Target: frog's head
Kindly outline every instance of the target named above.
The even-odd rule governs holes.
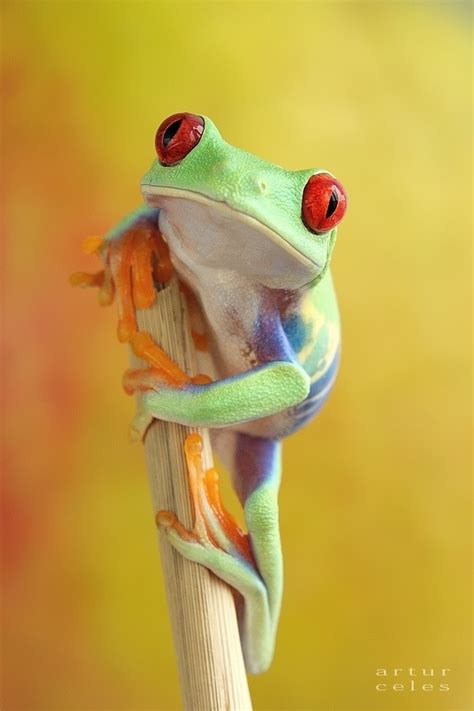
[[[341,183],[326,171],[319,169],[288,171],[232,146],[223,140],[213,122],[207,117],[181,112],[168,117],[159,127],[155,141],[158,158],[144,177],[141,184],[146,204],[164,209],[160,227],[166,239],[173,243],[172,250],[184,264],[203,265],[219,270],[234,270],[269,287],[294,289],[317,282],[328,267],[336,235],[336,227],[345,213],[347,198]]]

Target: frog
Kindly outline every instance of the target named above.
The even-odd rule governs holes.
[[[180,112],[161,122],[155,136],[156,157],[141,181],[143,204],[119,221],[93,248],[107,256],[110,269],[88,280],[101,287],[102,303],[109,303],[117,286],[121,294],[119,340],[131,342],[136,354],[148,360],[148,368],[127,371],[123,383],[128,394],[140,392],[140,404],[133,428],[142,438],[151,420],[158,419],[209,430],[212,448],[228,472],[243,510],[246,534],[222,505],[215,471],[204,469],[201,436],[193,432],[184,444],[195,513],[195,527],[188,531],[171,511],[160,511],[155,519],[161,532],[182,556],[209,569],[235,591],[241,644],[247,672],[255,675],[266,671],[272,663],[283,594],[283,564],[279,526],[279,495],[283,440],[309,423],[320,412],[334,385],[340,362],[340,318],[330,265],[339,224],[347,209],[347,194],[340,180],[323,168],[289,171],[226,142],[209,116]],[[191,324],[196,340],[200,376],[183,373],[147,334],[140,333],[134,319],[133,308],[145,308],[153,303],[156,280],[164,282],[175,274],[190,300]]]

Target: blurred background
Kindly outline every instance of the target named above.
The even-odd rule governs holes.
[[[179,691],[141,446],[130,446],[126,433],[135,405],[121,390],[121,375],[127,364],[127,350],[116,341],[116,310],[98,308],[95,291],[72,290],[67,274],[78,269],[94,271],[99,265],[80,251],[83,237],[102,232],[140,201],[139,180],[154,158],[154,130],[166,115],[183,110],[211,115],[227,141],[290,169],[323,166],[344,181],[351,205],[341,229],[332,263],[342,311],[344,344],[341,372],[332,397],[317,420],[285,443],[281,522],[286,568],[285,598],[274,665],[267,674],[250,680],[255,709],[274,711],[468,710],[471,596],[469,536],[470,296],[470,31],[468,5],[461,2],[42,2],[3,3],[4,132],[6,272],[4,276],[7,366],[5,439],[8,469],[1,502],[3,522],[3,708],[9,711],[173,711],[179,708]],[[435,667],[434,691],[375,691],[377,668]],[[449,668],[449,692],[438,691],[441,667]]]

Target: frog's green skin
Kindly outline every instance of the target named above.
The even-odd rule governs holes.
[[[328,267],[337,229],[318,235],[308,231],[301,218],[302,193],[309,177],[321,171],[317,169],[289,172],[225,143],[211,120],[204,116],[205,128],[200,143],[177,165],[165,168],[157,159],[141,182],[146,205],[131,214],[107,235],[112,240],[134,223],[145,218],[156,225],[168,244],[175,269],[197,297],[207,326],[209,352],[201,359],[200,370],[216,378],[211,384],[174,389],[162,386],[143,395],[141,417],[154,417],[183,424],[210,428],[213,447],[229,469],[244,511],[257,570],[241,557],[209,510],[208,518],[224,551],[206,541],[196,542],[181,538],[173,527],[162,528],[173,545],[186,557],[204,565],[236,589],[244,598],[239,620],[243,651],[248,671],[256,674],[267,669],[272,659],[282,593],[282,561],[278,523],[277,499],[280,480],[281,439],[303,425],[317,412],[328,395],[336,375],[339,350],[339,322],[337,304]]]

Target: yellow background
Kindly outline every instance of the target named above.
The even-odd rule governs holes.
[[[3,706],[7,711],[167,711],[179,708],[178,686],[141,448],[127,443],[127,426],[134,408],[119,386],[128,355],[115,339],[115,310],[99,310],[94,293],[68,289],[68,273],[97,266],[79,252],[83,236],[104,231],[140,200],[139,179],[152,161],[154,129],[170,113],[185,110],[210,115],[228,141],[288,168],[324,166],[344,181],[351,207],[341,228],[333,262],[343,321],[343,360],[337,387],[319,419],[285,443],[281,522],[286,568],[285,597],[275,661],[268,674],[250,680],[255,708],[276,711],[467,710],[471,599],[469,593],[469,281],[470,119],[468,10],[463,3],[373,2],[10,2],[3,6],[4,123],[6,196],[6,350],[9,365],[6,440],[10,469],[4,483]],[[450,692],[375,692],[376,668],[449,667]]]

